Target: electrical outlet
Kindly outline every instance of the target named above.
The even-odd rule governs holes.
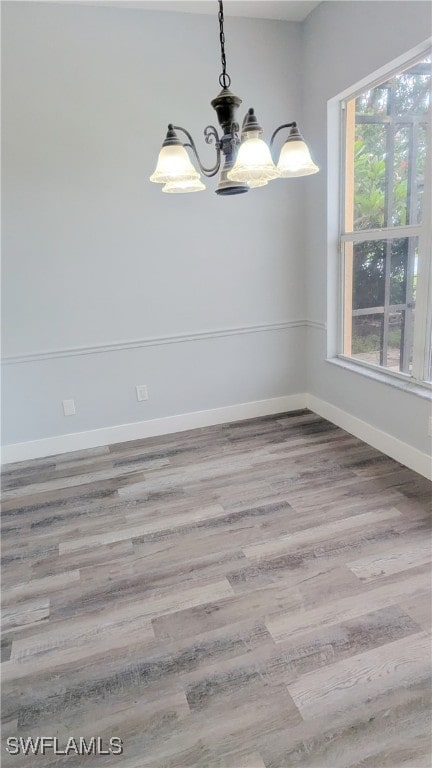
[[[73,399],[66,399],[62,401],[64,416],[71,416],[76,414],[76,409],[75,400]]]
[[[144,401],[148,400],[148,392],[147,385],[137,385],[136,388],[136,392],[137,400],[140,401]]]

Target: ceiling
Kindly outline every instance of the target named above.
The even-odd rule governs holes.
[[[308,15],[320,3],[307,0],[224,0],[224,15],[300,22],[304,20]],[[120,7],[136,9],[205,14],[214,15],[217,11],[216,0],[88,0],[88,4]]]

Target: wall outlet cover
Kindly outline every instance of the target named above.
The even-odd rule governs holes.
[[[75,400],[73,399],[66,399],[62,401],[62,402],[64,414],[66,416],[71,416],[76,414],[76,409]]]
[[[136,392],[137,400],[139,401],[143,401],[148,400],[148,392],[147,385],[137,385],[136,388]]]

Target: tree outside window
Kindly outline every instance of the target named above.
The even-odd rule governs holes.
[[[414,351],[419,346],[414,343],[417,325],[423,334],[428,319],[418,316],[419,249],[424,241],[424,199],[425,185],[430,184],[430,173],[427,164],[428,123],[430,115],[431,57],[427,56],[411,64],[403,71],[396,72],[388,80],[373,87],[344,102],[345,122],[345,181],[343,246],[344,250],[344,303],[343,354],[365,363],[375,365],[410,376],[420,368],[420,360],[415,366]],[[430,378],[431,374],[423,371],[422,379]],[[426,281],[424,268],[422,279]]]

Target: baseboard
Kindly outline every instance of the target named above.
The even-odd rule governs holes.
[[[426,454],[383,431],[329,403],[310,394],[304,394],[306,407],[372,446],[397,461],[427,478],[432,480],[432,459],[430,455]]]
[[[300,393],[292,395],[165,417],[82,432],[67,434],[38,440],[6,445],[2,450],[2,463],[5,464],[103,446],[115,443],[173,433],[219,424],[307,408],[323,417],[399,462],[429,479],[432,479],[432,461],[430,456],[424,453],[333,405],[310,394]]]
[[[2,449],[2,464],[50,456],[68,452],[103,446],[111,444],[189,430],[197,428],[301,409],[305,407],[305,394],[295,394],[270,399],[251,402],[148,420],[81,432],[73,433],[31,441],[6,445]]]

